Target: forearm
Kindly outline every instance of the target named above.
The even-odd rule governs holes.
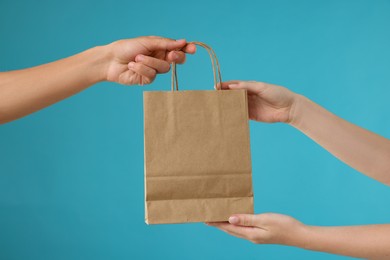
[[[313,102],[302,96],[298,96],[292,112],[294,115],[291,124],[311,138],[342,161],[361,172],[390,186],[390,140],[352,124],[336,116]]]
[[[96,47],[78,54],[55,62],[27,69],[0,73],[0,123],[5,123],[21,117],[48,106],[77,93],[96,83],[105,79],[105,71],[108,63],[109,55],[105,47]]]
[[[390,224],[385,224],[383,225],[351,226],[339,227],[306,226],[297,234],[292,234],[293,236],[289,245],[304,248],[310,250],[318,251],[367,259],[389,259],[390,255]]]

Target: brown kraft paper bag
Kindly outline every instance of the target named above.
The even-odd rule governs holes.
[[[156,91],[144,92],[145,198],[145,220],[148,224],[227,221],[231,214],[240,213],[248,213],[253,214],[253,197],[247,98],[246,90],[221,90],[221,76],[218,61],[213,50],[208,46],[199,42],[193,43],[205,47],[209,53],[212,60],[216,90],[204,91],[178,91],[176,65],[172,63],[172,91]]]

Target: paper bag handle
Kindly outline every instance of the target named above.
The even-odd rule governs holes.
[[[222,80],[219,62],[215,53],[213,49],[208,45],[204,43],[195,41],[193,42],[189,42],[189,44],[193,44],[198,45],[206,49],[210,57],[212,65],[214,80],[215,87],[217,90],[221,90],[222,86]],[[176,63],[172,62],[172,81],[171,85],[172,91],[178,91],[178,81]]]

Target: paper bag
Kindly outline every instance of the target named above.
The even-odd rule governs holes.
[[[207,91],[178,91],[176,69],[175,63],[172,67],[173,73],[173,86],[171,91],[144,92],[145,193],[145,219],[147,224],[197,222],[227,221],[230,215],[236,213],[253,213],[253,200],[248,116],[247,95],[245,90],[220,90],[220,74],[218,61],[211,48],[208,50],[213,62],[214,76],[217,90]],[[195,43],[204,46],[209,47],[201,43]],[[215,79],[219,77],[219,82]]]

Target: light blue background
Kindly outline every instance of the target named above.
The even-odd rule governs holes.
[[[390,93],[390,1],[358,1],[354,0],[300,1],[279,0],[257,1],[75,1],[32,1],[0,0],[0,71],[24,68],[48,62],[71,55],[96,45],[102,45],[118,39],[147,35],[157,35],[203,41],[211,45],[219,56],[224,78],[266,81],[285,86],[312,99],[344,118],[387,137],[390,129],[389,103]],[[347,259],[338,256],[273,245],[256,245],[227,235],[202,223],[148,226],[144,222],[142,90],[169,90],[170,74],[159,77],[151,87],[126,87],[111,83],[102,83],[44,110],[0,127],[0,259],[277,259]],[[289,126],[281,124],[250,123],[256,212],[277,212],[291,215],[306,223],[316,225],[346,225],[390,222],[390,188],[364,176],[339,161],[301,133]],[[212,89],[212,72],[206,52],[202,49],[178,70],[182,89]]]

